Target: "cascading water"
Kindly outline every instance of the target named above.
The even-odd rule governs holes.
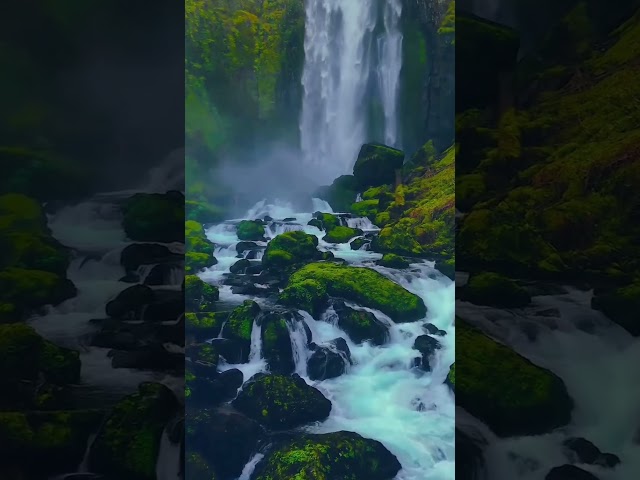
[[[301,310],[302,322],[288,325],[296,371],[305,381],[319,389],[333,404],[331,415],[325,422],[309,428],[315,433],[324,433],[343,430],[352,431],[381,442],[397,457],[403,467],[396,480],[449,480],[454,478],[454,398],[444,382],[454,358],[454,283],[436,270],[431,262],[413,263],[410,269],[400,271],[375,265],[381,254],[366,250],[352,250],[349,244],[330,244],[323,241],[324,232],[307,224],[312,217],[311,213],[300,213],[283,204],[269,205],[261,201],[245,215],[245,219],[263,218],[267,215],[276,219],[291,217],[297,220],[285,222],[274,220],[265,226],[267,242],[257,242],[260,249],[280,232],[282,224],[286,223],[289,229],[301,230],[318,238],[320,250],[327,251],[355,266],[372,268],[422,298],[429,309],[427,318],[418,322],[398,324],[379,311],[369,309],[389,330],[389,339],[385,344],[377,346],[367,342],[356,344],[332,319],[332,308],[317,319]],[[307,360],[311,353],[307,344],[304,323],[308,327],[314,344],[325,345],[339,336],[346,340],[353,364],[339,377],[318,381],[311,380],[307,373]],[[239,261],[235,246],[239,241],[234,231],[238,219],[213,226],[207,230],[207,237],[217,245],[218,264],[201,272],[200,277],[205,281],[221,285],[232,264]],[[438,338],[442,346],[432,361],[432,371],[427,373],[414,366],[414,359],[420,355],[413,347],[416,337],[425,333],[422,326],[427,320],[448,334]],[[256,320],[251,337],[251,351],[248,364],[230,364],[220,360],[219,370],[240,369],[246,382],[256,373],[269,371],[260,350],[261,336]],[[238,305],[248,297],[232,293],[231,288],[222,286],[220,290],[220,302],[227,308]],[[351,218],[347,223],[357,225],[370,233],[379,230],[366,219]],[[261,456],[251,458],[240,479],[247,480]],[[274,307],[271,299],[259,297],[254,299],[264,308]],[[348,305],[353,308],[362,309],[356,305]]]
[[[388,0],[384,7],[384,19],[385,35],[379,38],[379,58],[378,71],[379,83],[385,119],[385,144],[398,148],[402,147],[398,142],[398,128],[397,107],[399,91],[400,74],[402,66],[402,43],[403,37],[400,25],[400,21],[402,10],[402,4],[400,0]]]
[[[374,0],[319,0],[306,3],[305,61],[302,79],[304,91],[302,110],[300,121],[301,145],[304,163],[314,167],[314,175],[320,182],[329,182],[340,175],[348,173],[362,144],[372,139],[368,139],[367,92],[373,75],[378,74],[379,93],[385,119],[385,142],[391,146],[397,146],[397,105],[400,72],[402,59],[401,51],[402,37],[399,24],[401,5],[400,0],[387,0],[384,9],[384,32],[378,40],[379,54],[375,55],[374,32],[378,23],[377,11],[379,3]]]
[[[636,371],[628,366],[637,364],[640,357],[640,342],[601,313],[592,309],[590,304],[592,293],[564,286],[566,293],[534,296],[530,307],[506,311],[489,307],[481,307],[460,301],[456,304],[456,314],[541,367],[548,369],[562,379],[576,404],[570,424],[545,435],[497,438],[484,423],[460,409],[456,415],[456,425],[475,439],[484,451],[486,478],[500,480],[519,478],[526,480],[543,480],[551,468],[569,463],[570,459],[564,451],[563,442],[570,438],[585,438],[593,443],[603,452],[609,452],[619,456],[621,463],[612,469],[597,465],[579,464],[580,469],[589,471],[602,480],[624,480],[637,477],[640,470],[640,448],[637,437],[640,414],[637,405],[640,394]],[[551,318],[545,312],[554,312]]]

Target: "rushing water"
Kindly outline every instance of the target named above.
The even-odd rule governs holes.
[[[382,442],[399,460],[403,468],[397,480],[450,480],[454,478],[454,396],[443,383],[454,358],[454,283],[434,269],[432,262],[413,263],[408,270],[395,270],[374,265],[381,255],[367,250],[351,250],[349,244],[334,245],[323,242],[324,232],[306,224],[313,215],[296,212],[286,204],[278,203],[271,205],[261,202],[244,215],[246,219],[263,218],[266,214],[277,220],[294,216],[295,222],[272,222],[267,228],[267,241],[287,230],[301,230],[318,237],[321,251],[331,250],[337,258],[344,258],[350,265],[371,267],[421,297],[429,309],[427,319],[412,323],[396,324],[379,311],[371,310],[377,318],[389,327],[390,339],[385,345],[355,344],[335,323],[332,309],[315,319],[305,312],[300,312],[312,333],[312,342],[324,344],[337,337],[346,338],[354,364],[340,377],[317,382],[307,378],[306,361],[309,355],[303,329],[291,327],[290,334],[297,372],[310,384],[316,386],[332,401],[333,407],[330,417],[321,424],[310,428],[314,432],[353,431]],[[212,226],[207,232],[208,238],[216,244],[219,263],[199,274],[205,281],[220,284],[231,265],[237,261],[235,225],[236,220]],[[448,333],[443,337],[438,337],[444,346],[437,354],[432,372],[428,373],[414,367],[412,362],[420,354],[412,348],[415,338],[425,333],[421,327],[427,320]],[[253,326],[250,362],[245,364],[221,364],[221,370],[237,368],[243,371],[245,380],[267,368],[260,351],[260,329]],[[233,294],[230,288],[222,286],[219,300],[230,307],[239,304],[248,297]],[[370,231],[378,230],[368,219],[349,219],[348,223]],[[269,301],[257,297],[256,302],[269,309]],[[247,478],[254,465],[248,465],[241,479]],[[323,211],[332,211],[316,200],[316,206],[324,206]]]
[[[458,302],[456,309],[459,315],[541,367],[551,370],[563,380],[576,405],[569,425],[544,435],[498,439],[486,426],[463,411],[458,412],[457,421],[468,432],[475,431],[487,445],[485,451],[487,478],[498,480],[521,478],[525,480],[543,480],[551,468],[568,463],[567,457],[563,453],[562,442],[570,437],[582,437],[594,443],[601,451],[618,455],[622,462],[614,469],[585,465],[579,467],[593,473],[602,480],[618,480],[638,478],[640,471],[640,446],[637,441],[640,412],[638,405],[640,392],[634,367],[640,360],[640,342],[589,305],[592,292],[565,287],[566,293],[533,297],[531,305],[523,309],[501,310]],[[540,313],[554,310],[556,314],[552,317]]]
[[[374,0],[318,0],[306,2],[305,59],[302,81],[304,91],[302,111],[300,122],[301,144],[304,162],[315,167],[320,182],[329,182],[340,175],[348,173],[362,144],[368,141],[368,104],[366,100],[371,81],[377,71],[379,84],[378,101],[382,104],[385,120],[385,142],[396,147],[397,131],[397,101],[402,57],[400,53],[402,38],[399,23],[401,4],[399,0],[385,0],[383,19],[383,32],[378,40],[379,54],[375,55],[374,31],[378,23],[378,3]]]

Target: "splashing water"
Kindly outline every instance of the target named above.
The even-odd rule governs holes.
[[[302,81],[304,92],[300,122],[301,146],[304,162],[314,169],[318,182],[328,182],[345,173],[352,167],[359,149],[368,139],[368,117],[362,113],[368,111],[367,94],[369,85],[377,70],[379,85],[379,100],[383,107],[385,120],[385,141],[394,147],[397,139],[397,102],[402,56],[398,54],[403,39],[398,26],[402,7],[399,0],[386,0],[384,15],[384,33],[378,40],[380,52],[378,56],[374,55],[374,31],[378,23],[377,12],[378,2],[371,0],[319,0],[306,3],[305,60]]]
[[[294,217],[297,229],[318,237],[321,251],[331,250],[337,258],[342,258],[352,265],[372,268],[424,299],[429,311],[427,318],[419,322],[396,324],[381,312],[368,309],[382,322],[389,326],[390,339],[384,346],[375,346],[368,343],[356,344],[333,322],[331,308],[319,320],[302,311],[298,312],[312,333],[312,341],[321,346],[340,336],[347,341],[354,364],[340,377],[317,382],[311,381],[307,375],[307,361],[310,354],[302,322],[291,322],[289,329],[297,373],[308,383],[317,387],[332,401],[333,407],[330,417],[323,423],[309,429],[318,433],[348,430],[382,442],[399,460],[403,468],[397,476],[397,480],[451,480],[454,476],[454,397],[443,383],[454,360],[454,283],[434,269],[433,262],[414,263],[409,270],[399,271],[374,265],[382,255],[364,250],[353,251],[348,244],[334,245],[322,241],[323,232],[306,224],[313,215],[293,211],[290,205],[280,203],[273,206],[261,201],[246,214],[245,219],[254,219],[268,215],[275,219]],[[233,223],[222,223],[207,230],[208,238],[218,243],[218,264],[199,273],[205,281],[219,283],[237,258],[235,245],[238,241]],[[442,345],[432,362],[433,371],[428,373],[413,367],[414,361],[420,354],[412,348],[416,337],[425,333],[421,327],[426,320],[448,333],[443,337],[438,337]],[[255,373],[267,371],[267,366],[260,352],[260,328],[254,324],[249,364],[236,365],[221,363],[221,369],[240,368],[245,374],[245,382]],[[221,302],[236,305],[247,297],[232,294],[230,288],[223,287],[220,292]],[[259,459],[254,459],[246,467],[241,479],[246,479]],[[265,299],[253,299],[267,309],[270,305]],[[360,225],[365,225],[365,219],[349,219]],[[276,235],[267,227],[267,240]],[[352,308],[363,309],[354,304]]]

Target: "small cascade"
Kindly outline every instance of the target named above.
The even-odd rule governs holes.
[[[173,443],[170,438],[170,433],[166,428],[162,435],[156,466],[156,480],[180,480],[181,461],[180,456],[180,443]]]
[[[91,434],[88,439],[86,449],[82,460],[77,468],[77,473],[90,473],[89,466],[89,456],[93,445],[98,434]]]
[[[454,478],[454,423],[455,409],[452,395],[444,381],[454,360],[454,283],[436,270],[433,262],[412,263],[411,269],[401,271],[377,266],[376,262],[382,255],[368,250],[352,250],[348,244],[330,244],[322,241],[325,232],[306,224],[313,218],[312,213],[295,211],[286,203],[269,204],[263,201],[251,208],[243,219],[272,218],[269,224],[289,223],[297,229],[317,237],[319,250],[328,251],[352,265],[372,268],[422,298],[430,311],[427,318],[417,322],[396,324],[381,312],[348,303],[349,308],[371,312],[388,330],[388,342],[379,346],[366,342],[357,344],[340,328],[336,311],[331,307],[317,319],[303,311],[297,312],[287,324],[296,372],[308,383],[319,389],[333,404],[332,413],[326,421],[310,430],[318,433],[348,430],[382,442],[399,460],[403,468],[396,480],[432,480]],[[221,301],[230,309],[248,299],[256,300],[264,311],[281,308],[273,303],[275,299],[267,295],[256,297],[235,294],[224,283],[231,265],[238,261],[236,247],[238,243],[234,225],[242,219],[236,219],[231,222],[214,225],[207,230],[207,236],[219,246],[216,255],[218,263],[199,274],[204,281],[219,284]],[[313,352],[309,347],[309,339],[318,346],[335,352],[334,340],[343,338],[350,352],[350,363],[339,377],[313,382],[308,378],[307,363]],[[426,334],[422,325],[428,321],[447,333],[444,337],[437,337],[442,347],[431,360],[432,372],[425,372],[414,367],[414,360],[420,353],[412,348],[416,337]],[[261,327],[258,319],[252,327],[249,362],[245,364],[230,364],[220,361],[219,370],[240,369],[245,382],[258,372],[267,372],[266,362],[262,357]],[[379,229],[368,219],[343,217],[347,225],[373,232]],[[247,478],[261,457],[254,457],[246,466],[242,478]],[[290,222],[281,222],[286,218],[296,218]],[[432,472],[426,478],[423,472]]]
[[[238,480],[250,480],[251,476],[254,472],[255,468],[262,458],[264,458],[264,454],[258,453],[252,457],[250,461],[246,464],[243,470],[241,475]]]

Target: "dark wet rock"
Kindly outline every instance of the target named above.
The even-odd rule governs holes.
[[[228,363],[232,364],[247,363],[250,352],[250,341],[249,343],[236,339],[216,338],[210,341],[219,353]]]
[[[294,222],[298,220],[294,217],[287,217],[282,220],[282,222]]]
[[[560,316],[560,310],[557,308],[549,308],[541,310],[535,312],[536,317],[537,316],[551,318],[559,318]]]
[[[249,260],[245,259],[241,259],[230,267],[230,272],[233,274],[243,274],[250,265],[251,267],[251,263]]]
[[[587,439],[579,437],[572,437],[563,442],[564,449],[569,459],[574,463],[579,463],[597,465],[610,468],[615,466],[620,463],[620,459],[616,455],[608,453],[602,453],[599,448]]]
[[[361,343],[366,341],[370,341],[375,345],[383,345],[388,339],[389,335],[387,326],[383,323],[371,312],[356,310],[346,306],[344,302],[338,301],[333,301],[333,307],[338,317],[338,326],[347,333],[350,339],[355,343]]]
[[[186,421],[189,426],[187,436],[187,444],[203,457],[208,465],[215,470],[216,476],[209,475],[201,478],[228,479],[238,478],[246,464],[256,451],[259,443],[264,436],[264,432],[258,423],[252,420],[241,413],[227,407],[212,409],[200,409],[187,413]]]
[[[135,350],[126,351],[114,350],[108,352],[112,359],[112,368],[130,368],[161,371],[172,370],[177,370],[183,368],[184,358],[182,354],[170,352],[165,349],[160,345],[151,345]]]
[[[269,452],[256,468],[250,480],[291,479],[303,475],[307,478],[317,480],[359,479],[376,480],[392,480],[400,470],[401,466],[396,457],[380,442],[365,438],[354,432],[340,431],[326,434],[306,434],[285,442]]]
[[[135,284],[140,282],[140,277],[137,273],[131,272],[125,275],[118,280],[119,282]]]
[[[401,168],[403,164],[405,155],[402,151],[380,144],[364,144],[361,148],[356,161],[353,172],[355,178],[355,182],[360,189],[394,183],[396,170]]]
[[[485,466],[482,449],[463,431],[456,429],[455,434],[456,462],[456,480],[478,480],[484,477],[480,473],[484,471]]]
[[[342,338],[336,338],[327,345],[317,346],[307,363],[307,371],[308,375],[311,380],[323,380],[337,377],[343,374],[351,363],[351,354],[346,341]]]
[[[183,267],[177,263],[167,263],[163,264],[154,265],[144,280],[144,284],[151,286],[170,285],[173,279],[174,275],[178,270],[182,271]]]
[[[236,244],[236,251],[238,254],[242,254],[247,251],[259,250],[265,248],[260,246],[255,242],[251,241],[241,241]]]
[[[154,290],[154,300],[147,305],[142,316],[142,320],[149,322],[159,322],[176,321],[183,313],[185,309],[185,304],[183,292],[170,290]]]
[[[431,371],[430,359],[431,360],[437,350],[441,349],[441,345],[439,341],[432,337],[428,335],[422,335],[417,337],[414,343],[413,348],[421,353],[422,357],[420,363],[421,368],[426,371]]]
[[[142,480],[156,480],[156,462],[165,425],[174,415],[179,407],[176,398],[166,386],[156,383],[141,383],[137,393],[127,396],[116,405],[103,425],[92,446],[89,457],[91,471],[115,476],[117,478],[134,478]]]
[[[258,374],[248,381],[232,405],[251,418],[272,429],[286,429],[298,427],[316,421],[321,421],[327,418],[331,411],[331,402],[317,389],[309,385],[297,373],[291,376]]]
[[[115,318],[126,320],[136,320],[140,319],[144,307],[152,302],[155,298],[155,293],[150,287],[142,285],[134,285],[127,288],[118,294],[116,298],[107,303],[105,311],[108,316]]]
[[[425,332],[431,335],[440,336],[444,336],[446,335],[446,331],[439,329],[438,328],[438,327],[431,323],[425,323],[422,328]]]
[[[599,478],[593,474],[573,465],[564,465],[551,469],[549,473],[545,476],[545,480],[599,480]]]
[[[127,272],[135,271],[142,265],[146,265],[159,264],[167,262],[174,262],[180,260],[181,256],[172,253],[168,247],[164,245],[153,243],[133,243],[124,248],[121,253],[120,262]]]
[[[365,245],[366,245],[370,244],[370,240],[368,240],[364,238],[357,238],[350,242],[350,243],[351,250],[359,250]]]
[[[267,363],[270,372],[280,374],[292,374],[295,370],[295,366],[289,331],[287,323],[289,320],[287,314],[271,312],[261,318],[262,353]]]

